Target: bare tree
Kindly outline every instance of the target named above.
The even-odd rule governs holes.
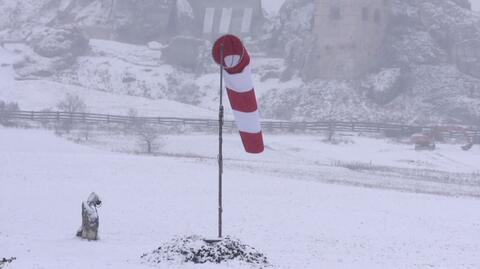
[[[135,132],[139,126],[143,124],[144,123],[140,121],[138,117],[138,112],[136,109],[132,108],[130,108],[127,113],[127,115],[129,118],[129,122],[125,124],[124,133],[128,135],[129,134],[135,134]]]
[[[3,101],[0,101],[0,125],[7,125],[11,124],[10,120],[13,112],[19,111],[19,107],[18,104],[13,102],[7,103]]]
[[[64,99],[57,104],[57,109],[58,107],[59,111],[71,113],[81,112],[85,112],[86,108],[86,104],[85,103],[78,95],[74,94],[67,94]]]
[[[334,136],[336,132],[336,124],[333,120],[335,117],[335,111],[336,113],[335,106],[331,103],[330,102],[325,110],[326,111],[325,116],[325,117],[328,121],[328,127],[326,131],[327,137],[326,141],[330,143],[334,143]]]
[[[85,112],[86,110],[86,105],[84,101],[77,95],[73,94],[67,94],[64,99],[57,104],[57,106],[58,110],[62,112],[66,112],[70,114],[69,118],[67,119],[62,120],[59,124],[60,129],[61,129],[69,133],[74,126],[73,112],[74,113]]]
[[[129,124],[126,125],[125,129],[125,133],[136,137],[142,152],[148,154],[152,154],[160,148],[162,144],[160,137],[161,130],[153,125],[146,122],[144,118],[138,116],[138,112],[136,109],[130,108],[127,113],[130,120]]]
[[[148,154],[152,154],[161,146],[159,130],[153,126],[148,124],[139,124],[141,125],[137,125],[136,134],[137,137],[142,148],[144,148],[144,152]]]

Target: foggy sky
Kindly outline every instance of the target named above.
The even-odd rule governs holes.
[[[473,9],[477,11],[480,11],[480,0],[470,0],[472,4]]]

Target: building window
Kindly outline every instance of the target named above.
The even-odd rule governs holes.
[[[340,20],[341,18],[341,12],[339,7],[331,7],[330,10],[330,14],[329,16],[331,20]]]
[[[363,7],[362,10],[362,20],[364,21],[368,21],[369,19],[369,11],[368,7]]]
[[[374,20],[376,23],[380,23],[381,19],[381,14],[380,10],[376,9],[374,12]]]

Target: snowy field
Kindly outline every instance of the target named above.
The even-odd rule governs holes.
[[[242,154],[237,135],[227,135],[225,149],[226,158],[225,185],[225,232],[260,250],[267,255],[274,268],[479,268],[480,228],[480,201],[472,196],[478,195],[478,168],[480,148],[476,147],[469,152],[460,151],[457,145],[443,145],[435,152],[414,152],[409,145],[396,144],[377,139],[352,137],[353,143],[332,145],[321,142],[321,138],[302,136],[267,136],[267,151],[258,157]],[[216,231],[216,184],[215,137],[209,135],[168,137],[162,150],[178,157],[151,157],[110,152],[98,147],[74,144],[47,131],[0,128],[0,257],[18,257],[7,269],[162,268],[251,268],[240,264],[194,266],[177,264],[162,264],[155,267],[141,263],[140,256],[178,235],[192,235],[213,236]],[[460,173],[473,176],[469,182],[436,183],[435,187],[444,191],[457,188],[474,190],[465,196],[420,194],[413,190],[395,191],[383,186],[358,187],[364,179],[397,185],[402,178],[402,172],[391,173],[383,168],[360,170],[344,168],[341,164],[356,162],[368,163],[380,167],[395,167],[401,170],[440,170],[444,173]],[[97,242],[80,241],[73,235],[80,224],[80,204],[92,190],[98,192],[105,203],[100,209],[101,240]],[[405,182],[414,185],[418,178],[405,176]],[[430,186],[416,185],[419,190]],[[329,182],[330,177],[342,182]]]

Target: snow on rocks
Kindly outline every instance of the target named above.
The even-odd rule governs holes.
[[[64,26],[60,28],[41,27],[35,28],[28,42],[35,52],[41,56],[50,58],[64,56],[68,54],[75,57],[82,55],[89,49],[88,40],[78,28],[74,26]]]
[[[206,242],[201,236],[178,237],[171,240],[150,253],[146,253],[141,256],[147,263],[158,264],[166,262],[194,263],[196,264],[215,263],[219,264],[233,261],[246,263],[261,268],[269,267],[268,261],[264,254],[260,253],[256,249],[230,237],[226,237],[221,241],[213,243]]]
[[[402,87],[404,87],[404,83],[402,83],[402,72],[401,68],[386,68],[381,70],[378,73],[369,75],[366,80],[361,87],[364,87],[368,94],[371,100],[380,105],[386,104],[390,102],[402,93]]]
[[[11,263],[15,260],[17,259],[14,257],[10,257],[12,258],[4,258],[0,259],[0,269],[5,268],[5,266],[6,266]]]
[[[177,1],[177,7],[178,15],[181,16],[183,15],[193,19],[194,17],[194,12],[192,7],[188,1],[186,0],[181,0]]]

